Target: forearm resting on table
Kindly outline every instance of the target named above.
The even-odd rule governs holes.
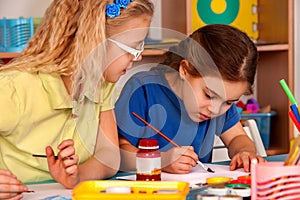
[[[121,163],[120,170],[123,171],[131,171],[136,170],[136,154],[138,150],[138,149],[130,144],[126,143],[127,142],[122,142],[122,140],[120,140],[120,147],[121,159]]]
[[[114,156],[110,155],[110,159],[115,161],[115,162],[111,164],[111,161],[104,161],[106,160],[101,161],[94,157],[92,157],[87,161],[79,166],[79,175],[80,181],[82,181],[94,179],[105,179],[114,176],[118,171],[119,167],[119,163],[120,157],[119,159],[119,154],[115,154]]]
[[[251,139],[246,135],[239,135],[232,139],[228,146],[228,154],[230,158],[231,158],[238,153],[245,152],[253,153],[255,154],[257,153],[255,145]]]
[[[80,181],[94,179],[105,179],[110,177],[114,175],[118,172],[120,165],[120,153],[118,139],[117,131],[117,127],[115,123],[114,110],[108,110],[100,113],[99,127],[97,137],[95,148],[93,155],[90,159],[80,165],[79,166],[79,173]]]

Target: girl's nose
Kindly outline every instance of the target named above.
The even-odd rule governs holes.
[[[215,115],[215,116],[219,114],[221,110],[221,103],[216,101],[210,101],[208,108],[208,110],[213,114],[211,115]]]

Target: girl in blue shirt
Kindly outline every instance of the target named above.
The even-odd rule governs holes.
[[[230,170],[242,167],[249,172],[251,159],[256,158],[260,161],[264,161],[262,157],[258,156],[254,144],[245,133],[241,124],[239,115],[234,104],[241,96],[251,94],[257,65],[258,54],[255,46],[246,34],[228,25],[208,25],[197,30],[176,46],[172,47],[164,56],[164,62],[146,72],[140,72],[132,76],[125,85],[115,106],[122,160],[121,162],[122,170],[135,170],[135,155],[140,138],[153,138],[158,140],[162,157],[162,170],[171,173],[187,173],[195,166],[198,159],[203,162],[210,162],[212,154],[212,149],[215,135],[220,136],[227,148],[231,159]],[[182,147],[175,147],[136,118],[131,112],[136,113],[170,138]]]

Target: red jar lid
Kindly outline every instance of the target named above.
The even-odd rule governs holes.
[[[139,148],[153,149],[158,148],[159,148],[158,144],[158,140],[152,139],[141,139],[139,142]]]

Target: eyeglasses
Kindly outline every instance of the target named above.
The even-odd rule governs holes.
[[[126,45],[115,40],[109,38],[108,40],[112,42],[118,46],[118,47],[127,52],[133,55],[134,57],[133,61],[134,59],[134,61],[138,60],[138,59],[143,51],[144,51],[144,41],[139,45],[141,46],[139,50],[133,48]]]

